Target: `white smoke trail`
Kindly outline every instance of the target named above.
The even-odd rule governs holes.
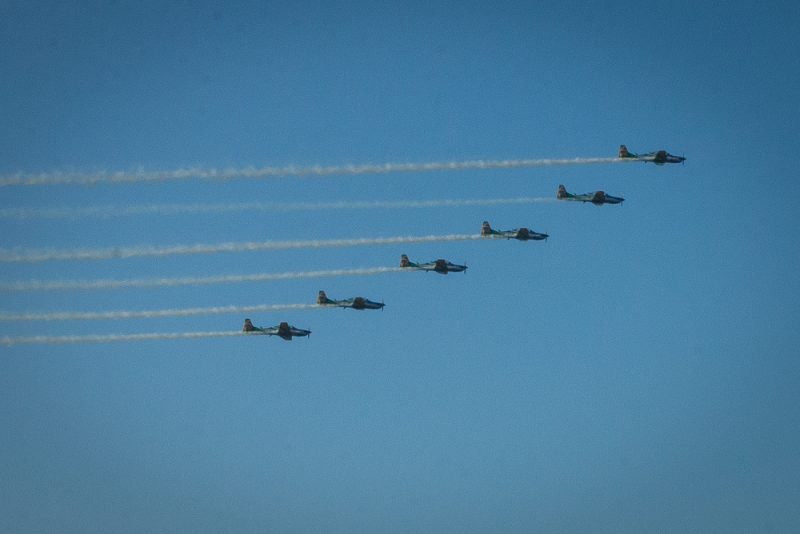
[[[139,257],[158,257],[178,255],[208,254],[253,251],[322,248],[334,248],[397,244],[405,244],[478,240],[483,238],[478,234],[452,234],[448,235],[404,236],[377,238],[366,238],[319,240],[277,241],[184,245],[159,247],[147,246],[119,247],[96,249],[46,250],[25,249],[13,250],[0,250],[0,262],[38,262],[60,260],[84,260],[125,259]]]
[[[381,209],[413,209],[438,208],[546,203],[556,203],[555,197],[519,197],[515,198],[428,200],[388,201],[300,202],[296,203],[261,202],[253,202],[218,204],[157,204],[133,206],[100,206],[44,208],[0,208],[0,218],[31,219],[46,219],[110,218],[128,216],[160,216],[216,214],[245,211],[277,212],[298,211]]]
[[[0,338],[0,345],[11,346],[25,344],[63,344],[98,343],[129,341],[140,341],[174,339],[188,339],[234,337],[246,335],[239,331],[212,331],[210,332],[194,332],[160,333],[121,334],[87,335],[40,336],[20,337],[11,337],[7,336]]]
[[[273,312],[293,310],[316,310],[325,308],[316,304],[280,304],[270,305],[265,304],[261,305],[239,306],[225,306],[197,308],[150,310],[89,311],[85,312],[72,311],[58,312],[30,312],[22,313],[0,312],[0,321],[47,321],[70,320],[111,320],[149,318],[182,317],[228,314],[239,314],[265,312]]]
[[[304,167],[292,166],[276,167],[272,166],[219,169],[205,169],[201,167],[149,172],[141,170],[132,172],[99,172],[92,174],[54,172],[35,174],[18,174],[0,177],[0,186],[69,184],[74,185],[91,185],[101,183],[159,182],[197,179],[226,181],[239,179],[294,178],[404,173],[413,172],[435,172],[465,170],[505,169],[528,168],[546,166],[625,163],[637,160],[614,158],[574,158],[568,159],[469,160],[463,161],[419,163],[398,163]]]
[[[230,283],[262,282],[314,278],[349,276],[366,276],[409,271],[398,267],[377,267],[367,268],[269,273],[239,274],[210,276],[204,277],[189,277],[138,279],[56,280],[35,280],[0,283],[0,291],[12,292],[17,291],[31,291],[113,289],[210,285]]]

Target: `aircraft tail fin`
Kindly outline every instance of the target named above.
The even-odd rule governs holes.
[[[323,305],[331,303],[331,302],[327,297],[325,291],[321,290],[318,292],[317,303],[319,305]]]
[[[638,157],[638,155],[631,152],[627,149],[626,145],[622,144],[624,145],[620,145],[619,150],[618,157],[621,158],[634,158]]]
[[[487,221],[483,221],[481,231],[481,235],[484,236],[491,236],[492,234],[492,229],[489,222]]]
[[[249,318],[246,318],[244,321],[243,332],[250,332],[255,331],[255,327],[254,326]]]
[[[409,267],[412,265],[407,255],[405,254],[401,254],[400,267],[403,268]]]
[[[564,199],[569,197],[569,194],[566,189],[564,185],[563,184],[558,186],[557,197],[559,199]]]

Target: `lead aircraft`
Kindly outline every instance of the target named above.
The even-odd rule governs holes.
[[[247,334],[256,334],[272,336],[272,335],[276,335],[287,341],[291,341],[293,337],[298,337],[309,336],[311,332],[310,330],[302,329],[291,326],[286,322],[281,322],[279,325],[271,327],[255,327],[249,318],[244,320],[243,332]]]
[[[597,191],[592,193],[580,194],[576,195],[567,192],[564,185],[559,185],[557,195],[557,199],[562,200],[587,202],[591,202],[596,205],[609,204],[618,204],[624,201],[625,198],[608,195],[603,191]]]
[[[418,270],[431,271],[446,275],[450,272],[465,272],[468,267],[465,265],[457,265],[443,259],[438,259],[434,261],[425,263],[416,263],[409,261],[408,256],[402,253],[401,258],[400,267]]]
[[[386,304],[371,301],[360,296],[348,299],[338,300],[329,299],[324,291],[320,290],[318,294],[317,301],[318,305],[335,307],[350,308],[357,310],[372,309],[381,309],[381,311]]]
[[[548,234],[540,233],[534,231],[527,228],[521,228],[510,230],[496,230],[492,229],[488,221],[482,222],[481,235],[487,237],[494,237],[511,239],[515,239],[523,241],[532,240],[545,240],[549,237]]]
[[[665,150],[661,150],[640,155],[630,152],[625,145],[620,145],[618,156],[621,159],[632,159],[645,162],[652,162],[658,165],[663,165],[666,163],[681,163],[685,161],[686,157],[673,155],[669,153]]]

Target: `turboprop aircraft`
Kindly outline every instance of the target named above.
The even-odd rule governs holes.
[[[608,195],[603,191],[598,191],[590,193],[576,195],[567,192],[564,185],[559,185],[557,196],[559,200],[590,202],[596,205],[609,204],[618,204],[624,201],[624,198]]]
[[[276,335],[287,341],[291,341],[293,336],[294,337],[310,336],[311,331],[290,326],[287,322],[281,322],[279,325],[271,327],[255,327],[249,318],[244,320],[243,332],[249,334],[258,334],[271,336]]]
[[[666,163],[681,163],[685,161],[686,157],[673,155],[664,150],[660,150],[640,155],[630,152],[625,145],[620,145],[618,156],[621,159],[632,159],[645,162],[652,162],[658,165],[663,165]]]
[[[431,271],[446,275],[450,272],[465,272],[468,267],[465,265],[457,265],[443,259],[438,259],[434,261],[425,263],[416,263],[409,261],[408,256],[402,253],[401,258],[400,267],[426,271]]]
[[[318,305],[335,307],[350,308],[357,310],[372,309],[380,309],[382,310],[385,305],[384,303],[374,302],[359,296],[350,299],[338,300],[329,299],[324,291],[320,290],[318,294],[317,301]]]
[[[482,222],[481,235],[487,237],[494,237],[511,239],[515,239],[523,241],[532,240],[545,240],[549,237],[548,234],[540,233],[534,231],[527,228],[521,228],[510,230],[496,230],[492,229],[488,221]]]

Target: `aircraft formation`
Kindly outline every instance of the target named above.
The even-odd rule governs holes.
[[[249,319],[245,319],[243,329],[244,334],[266,335],[271,336],[276,335],[288,341],[295,337],[309,337],[312,331],[295,327],[283,322],[271,327],[255,327]],[[455,264],[445,259],[438,259],[423,263],[412,262],[406,254],[401,254],[400,267],[404,269],[432,272],[445,275],[451,273],[466,272],[467,265]],[[483,221],[480,232],[480,236],[491,239],[515,239],[521,241],[538,240],[546,240],[550,236],[524,227],[507,230],[494,230],[488,221]],[[611,195],[602,190],[581,194],[569,193],[563,184],[558,186],[556,198],[561,201],[589,202],[597,206],[608,204],[621,204],[626,199]],[[385,303],[375,302],[360,296],[339,300],[329,299],[325,291],[319,290],[316,302],[319,306],[347,308],[358,310],[383,310]],[[618,158],[632,161],[651,162],[657,165],[663,165],[667,163],[683,163],[686,158],[682,156],[675,156],[664,150],[660,150],[639,155],[629,151],[625,145],[620,145]]]

